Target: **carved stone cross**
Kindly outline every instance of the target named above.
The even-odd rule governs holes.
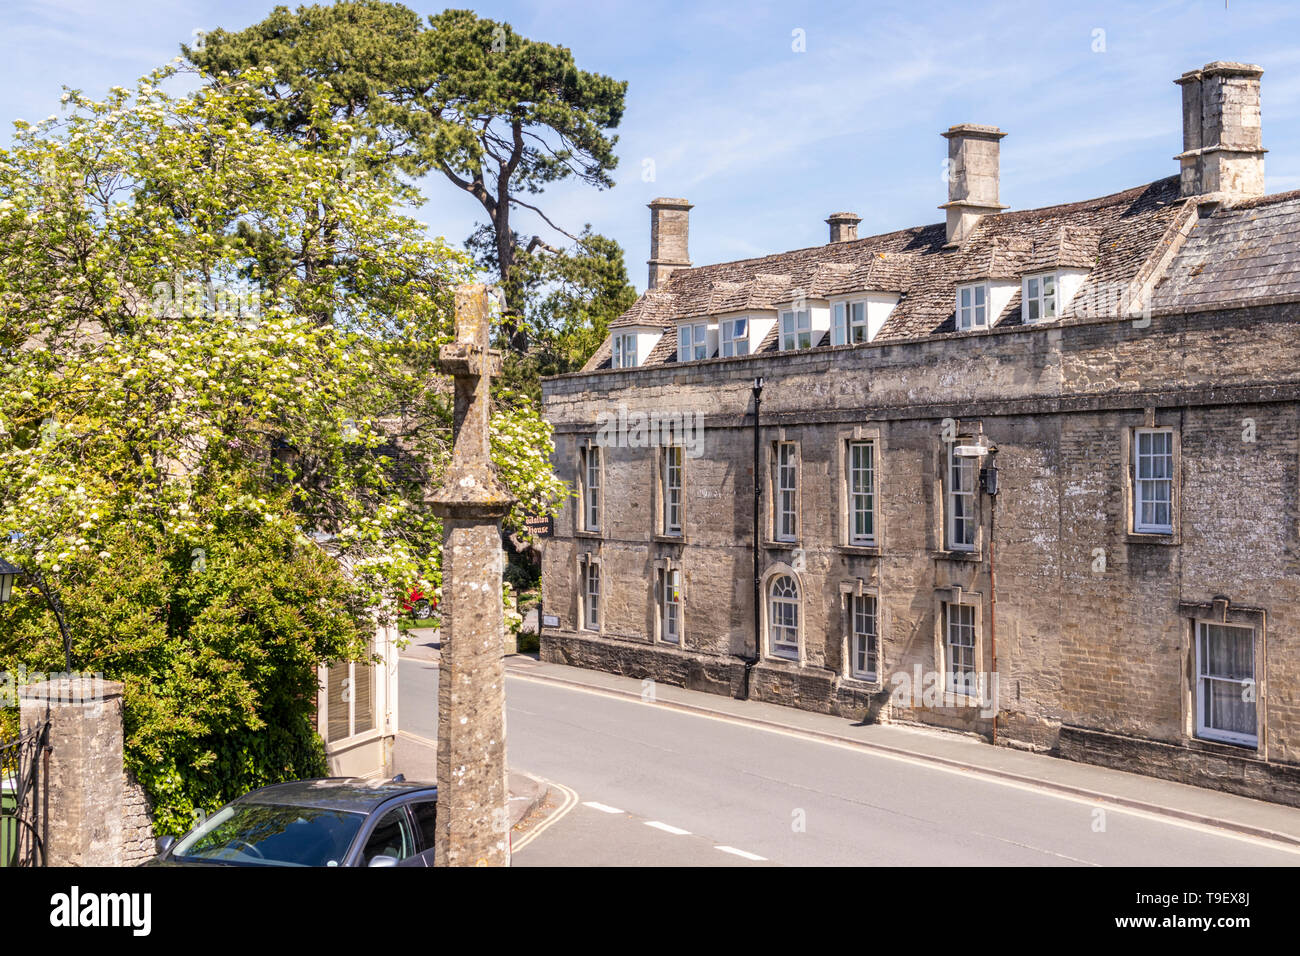
[[[434,865],[505,866],[510,863],[504,693],[501,521],[515,501],[497,477],[489,455],[490,382],[500,367],[500,353],[489,348],[490,319],[488,290],[483,284],[458,287],[455,297],[457,341],[441,348],[441,365],[455,377],[454,443],[451,462],[441,486],[428,501],[443,524],[441,654],[438,685],[437,834]]]

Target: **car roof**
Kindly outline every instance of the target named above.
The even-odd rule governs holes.
[[[357,812],[370,812],[385,802],[396,797],[428,791],[436,798],[436,785],[429,782],[384,780],[339,777],[297,781],[271,785],[243,795],[232,802],[298,806]]]

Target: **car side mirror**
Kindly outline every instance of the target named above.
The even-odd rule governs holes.
[[[170,835],[166,835],[156,839],[156,847],[158,855],[166,854],[176,843],[176,838]]]
[[[376,855],[370,859],[367,865],[369,867],[396,867],[399,861],[394,857],[383,855]]]

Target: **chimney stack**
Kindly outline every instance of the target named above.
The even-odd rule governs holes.
[[[858,225],[862,218],[850,212],[838,212],[832,214],[826,221],[830,227],[830,243],[834,243],[857,240],[858,236]]]
[[[675,270],[691,266],[688,251],[689,223],[689,211],[693,206],[685,199],[660,197],[653,200],[648,204],[651,211],[651,244],[649,265],[648,288],[652,290],[660,287]]]
[[[947,212],[946,245],[958,246],[984,215],[997,214],[1008,207],[999,202],[999,142],[1006,134],[996,127],[976,124],[957,124],[941,134],[948,140],[948,175],[949,201],[939,207]]]
[[[1260,109],[1260,80],[1263,70],[1257,65],[1216,61],[1196,70],[1188,71],[1174,82],[1182,87],[1183,113],[1183,151],[1176,157],[1181,163],[1181,194],[1184,198],[1198,196],[1218,201],[1240,200],[1264,194],[1264,169]]]

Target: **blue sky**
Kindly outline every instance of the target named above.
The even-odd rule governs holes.
[[[696,264],[748,257],[826,242],[828,213],[846,209],[863,216],[862,235],[938,221],[946,195],[941,166],[946,147],[938,132],[957,122],[995,123],[1009,134],[1002,142],[1002,201],[1017,209],[1090,198],[1170,175],[1181,146],[1179,89],[1171,81],[1184,71],[1220,58],[1263,65],[1263,127],[1269,192],[1300,188],[1300,4],[1248,0],[1127,3],[861,3],[577,2],[472,4],[480,15],[510,22],[524,36],[570,46],[580,67],[630,81],[628,107],[621,127],[615,189],[556,186],[545,201],[552,216],[575,232],[586,222],[624,245],[633,282],[644,288],[648,247],[648,201],[657,195],[684,196],[693,202],[690,251]],[[63,83],[94,94],[131,81],[174,56],[196,30],[243,27],[262,18],[273,4],[265,0],[129,0],[4,0],[0,5],[0,122],[34,120],[57,112]],[[459,244],[480,218],[478,204],[440,179],[429,179],[423,217],[434,231]],[[546,231],[523,211],[516,220],[521,231]],[[422,13],[437,12],[441,3],[407,3]],[[795,31],[802,31],[805,51],[795,52]],[[644,181],[648,161],[653,161],[654,182]]]

